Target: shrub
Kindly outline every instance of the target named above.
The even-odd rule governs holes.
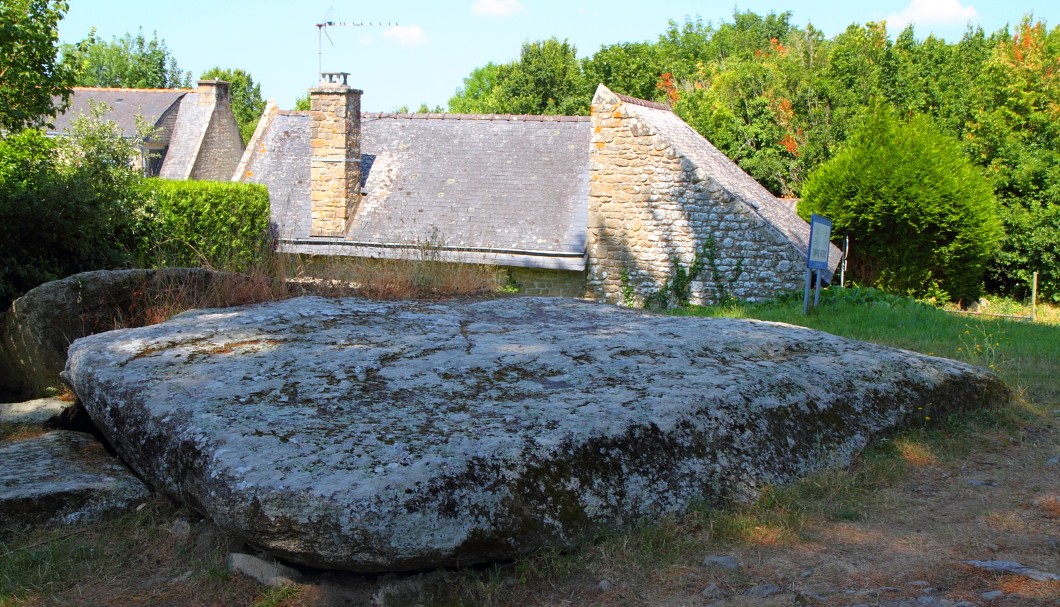
[[[114,268],[127,265],[143,227],[144,214],[141,200],[133,187],[138,178],[128,161],[134,149],[114,124],[99,121],[98,111],[91,116],[79,118],[71,127],[70,137],[57,140],[46,139],[38,130],[28,130],[0,138],[0,309],[5,309],[13,299],[39,284],[86,270]]]
[[[143,262],[150,267],[183,266],[245,271],[269,247],[269,202],[267,189],[263,185],[220,182],[145,179],[144,189],[154,215],[154,223],[148,241],[141,243],[140,252]]]
[[[0,138],[0,310],[6,309],[12,300],[37,285],[83,271],[127,267],[135,262],[144,267],[200,266],[245,271],[267,250],[269,210],[267,190],[263,186],[225,183],[144,180],[130,162],[139,152],[139,139],[125,137],[119,126],[103,118],[107,108],[101,105],[73,121],[67,138],[48,139],[35,129]]]
[[[928,117],[919,116],[903,122],[888,106],[878,105],[868,112],[862,125],[832,159],[821,165],[807,178],[799,211],[807,218],[812,211],[827,216],[834,222],[833,234],[849,234],[853,253],[850,269],[853,279],[891,291],[921,297],[944,291],[954,300],[972,301],[980,296],[986,265],[997,250],[1003,234],[992,189],[984,177],[964,155],[957,141],[939,131]]]

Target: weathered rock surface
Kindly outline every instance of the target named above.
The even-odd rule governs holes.
[[[65,364],[68,345],[79,337],[113,329],[120,325],[130,326],[145,312],[144,307],[155,294],[169,291],[192,301],[207,290],[219,276],[235,276],[202,269],[170,268],[157,270],[146,269],[86,272],[38,286],[13,302],[9,310],[0,319],[0,400],[12,402],[45,397],[62,387],[59,375]]]
[[[107,453],[101,445],[90,436],[76,432],[57,431],[29,439],[0,443],[0,518],[4,530],[26,528],[38,525],[66,525],[90,523],[110,514],[129,509],[147,497],[148,489],[120,463]]]
[[[60,414],[73,403],[54,398],[44,398],[18,403],[0,403],[0,423],[32,425],[40,425],[53,416]]]
[[[668,317],[572,300],[525,298],[453,303],[386,302],[308,297],[236,309],[187,312],[160,325],[89,336],[72,344],[65,377],[112,444],[140,474],[166,493],[204,512],[222,528],[273,554],[308,565],[364,572],[410,570],[511,558],[551,542],[570,547],[605,528],[618,528],[687,508],[694,501],[752,498],[762,483],[782,483],[826,466],[847,463],[875,434],[955,410],[999,404],[1011,393],[993,374],[961,363],[862,343],[796,327],[766,322]]]

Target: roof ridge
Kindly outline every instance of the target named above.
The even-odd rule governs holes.
[[[76,86],[71,88],[75,91],[92,91],[115,92],[154,92],[183,93],[196,92],[196,89],[155,88],[135,88],[113,87],[92,87]]]
[[[614,93],[615,96],[624,102],[649,108],[670,111],[672,111],[672,107],[668,104],[646,100],[621,94],[617,93]]]
[[[362,119],[394,119],[417,120],[456,120],[489,121],[536,122],[590,122],[590,116],[570,116],[523,114],[471,114],[449,113],[406,113],[384,112],[362,112]]]

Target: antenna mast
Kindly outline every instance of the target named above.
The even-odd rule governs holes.
[[[342,26],[347,27],[389,27],[399,25],[395,22],[339,22],[327,20],[325,16],[325,20],[314,25],[318,28],[318,73],[323,73],[322,66],[322,41],[323,37],[327,37],[331,41],[330,36],[326,33],[326,28]]]

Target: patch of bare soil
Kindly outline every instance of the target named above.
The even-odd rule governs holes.
[[[1055,459],[1060,452],[1060,433],[1056,420],[1017,432],[978,437],[970,455],[947,461],[920,450],[904,454],[906,474],[896,483],[871,495],[872,502],[860,521],[810,520],[799,533],[786,537],[764,532],[760,541],[722,547],[704,542],[700,558],[715,554],[730,554],[742,564],[735,571],[690,562],[658,569],[637,580],[585,578],[567,588],[528,586],[515,591],[500,604],[539,605],[628,605],[725,607],[790,605],[916,607],[967,607],[971,605],[1013,607],[1052,607],[1060,605],[1060,580],[1035,580],[1023,575],[990,572],[968,565],[966,561],[1014,561],[1041,572],[1060,573],[1060,468]],[[601,575],[608,575],[608,563],[596,563]]]

